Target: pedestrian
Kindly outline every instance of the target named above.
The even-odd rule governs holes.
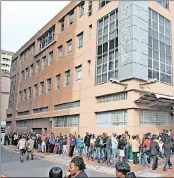
[[[90,137],[88,132],[87,131],[85,138],[84,137],[85,150],[86,157],[88,157],[88,153],[90,145]]]
[[[63,155],[67,155],[67,136],[65,135],[63,139]]]
[[[130,143],[130,136],[128,132],[129,131],[125,131],[126,145],[124,149],[125,155],[123,158],[123,160],[124,162],[128,162],[129,153]]]
[[[120,177],[125,178],[136,178],[135,174],[133,173],[135,172],[131,172],[130,173],[131,169],[128,163],[124,162],[117,162],[115,167],[116,169],[116,178],[122,178]]]
[[[108,134],[108,136],[106,142],[106,146],[107,160],[107,165],[109,165],[110,167],[111,155],[112,149],[112,145],[111,134]]]
[[[59,167],[53,167],[49,172],[49,178],[62,178],[63,176],[63,172],[61,168]]]
[[[71,160],[71,161],[65,177],[68,178],[72,177],[79,178],[86,178],[88,177],[86,173],[85,172],[86,166],[84,162],[82,157],[76,156]]]
[[[49,138],[50,140],[49,135],[48,133],[45,139],[46,148],[46,152],[49,153],[50,151],[50,145]]]
[[[136,136],[132,136],[133,141],[132,142],[132,146],[133,160],[133,164],[137,164],[137,156],[139,152],[140,146],[139,142],[136,140]]]
[[[146,166],[144,167],[149,168],[149,161],[148,163],[149,155],[149,151],[146,146],[145,144],[144,147],[145,148],[143,148],[141,156],[143,161],[142,162],[143,166]]]
[[[95,139],[96,141],[94,133],[93,135],[92,135],[91,133],[90,146],[88,152],[88,161],[90,157],[92,161],[95,159]]]
[[[24,135],[23,135],[21,139],[19,141],[17,147],[20,151],[20,160],[23,164],[25,154],[26,152],[26,139]]]
[[[31,154],[31,160],[33,160],[34,154],[33,152],[34,148],[34,138],[33,138],[30,136],[28,141],[26,142],[27,150],[27,156],[26,158],[28,161]]]
[[[173,147],[172,143],[168,140],[164,142],[163,147],[163,152],[165,157],[164,168],[163,166],[163,171],[164,171],[168,170],[166,168],[168,164],[169,169],[171,169],[172,165],[170,161],[170,157],[172,156],[172,147]]]
[[[50,153],[53,153],[54,148],[56,143],[56,139],[54,133],[51,133],[50,144]]]
[[[73,135],[70,137],[70,149],[69,156],[72,157],[73,157],[74,151],[74,149],[76,145],[76,139],[75,134],[71,134]]]
[[[60,132],[60,136],[59,136],[57,141],[58,145],[58,154],[61,155],[63,151],[63,137]]]
[[[41,142],[42,146],[42,153],[46,152],[46,147],[45,138],[46,138],[45,134],[42,134],[41,141],[42,139],[42,144]]]
[[[101,149],[103,146],[103,141],[101,135],[98,135],[95,142],[96,152],[96,156],[98,163],[100,163],[101,155]]]
[[[71,155],[69,154],[70,152],[70,142],[71,134],[69,134],[69,136],[67,138],[67,148],[66,153],[67,151],[67,156]]]
[[[18,136],[16,132],[14,135],[14,145],[17,146],[18,142]],[[19,139],[20,141],[20,138]]]
[[[37,136],[37,144],[38,152],[41,152],[42,150],[42,144],[41,135],[39,133]]]
[[[150,146],[150,154],[152,158],[153,162],[152,166],[152,170],[156,170],[158,166],[158,159],[157,155],[159,154],[159,148],[160,150],[158,143],[155,141],[156,137],[155,135],[152,135],[151,141],[152,139]]]
[[[80,135],[78,135],[77,142],[77,144],[78,156],[82,156],[82,152],[84,147],[84,143],[82,137],[81,139]]]
[[[117,153],[118,155],[118,141],[116,137],[117,135],[118,134],[114,133],[113,132],[111,140],[112,144],[112,155],[113,165],[115,168]]]
[[[119,144],[119,147],[118,145],[119,151],[119,160],[124,162],[126,160],[122,158],[126,157],[125,156],[125,146],[127,145],[127,141],[126,138],[124,134],[123,134],[119,136],[118,137],[119,142],[118,140]]]

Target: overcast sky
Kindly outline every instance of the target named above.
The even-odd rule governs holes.
[[[1,4],[1,48],[4,50],[15,52],[34,35],[39,30],[50,20],[67,5],[70,1],[49,1],[51,2],[45,1],[2,1]]]

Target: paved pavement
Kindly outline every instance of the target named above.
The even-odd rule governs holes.
[[[131,163],[130,163],[132,171],[134,171],[138,178],[139,177],[174,177],[174,171],[171,169],[166,172],[163,172],[162,169],[163,162],[161,161],[159,161],[159,166],[158,170],[153,171],[149,168],[150,169],[145,168],[140,165],[134,165]],[[101,175],[103,175],[104,172],[104,174],[105,177],[109,176],[111,177],[115,176],[115,168],[111,167],[106,166],[108,165],[100,164],[96,163],[96,161],[87,161],[85,158],[85,162],[87,166],[87,170],[89,170],[95,172],[102,173]],[[46,161],[47,163],[47,161],[60,165],[67,167],[70,161],[70,158],[60,155],[62,156],[52,154],[48,154],[38,153],[36,151],[35,155],[39,158]],[[5,149],[19,151],[13,146],[6,146]],[[174,164],[174,157],[172,157],[172,160]],[[92,176],[94,176],[93,173]],[[105,175],[106,174],[107,172],[107,175]]]

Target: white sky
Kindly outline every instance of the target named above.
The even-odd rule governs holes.
[[[70,1],[22,1],[2,1],[1,4],[1,48],[4,50],[15,52],[34,35],[39,30],[50,20],[67,5]]]

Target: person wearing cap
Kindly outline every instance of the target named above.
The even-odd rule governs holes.
[[[135,174],[133,173],[135,172],[130,172],[131,170],[130,165],[128,163],[124,162],[117,162],[115,166],[116,170],[116,177],[119,178],[136,178]]]
[[[70,162],[70,164],[65,177],[68,178],[74,177],[75,178],[83,178],[81,177],[86,178],[88,177],[86,173],[85,172],[86,166],[82,157],[78,156],[75,156],[75,158],[74,156]]]
[[[17,147],[20,151],[20,160],[23,164],[24,158],[24,156],[26,152],[26,139],[24,135],[22,135],[22,137],[19,141]]]
[[[33,155],[34,145],[34,137],[33,139],[30,135],[29,139],[26,144],[27,148],[27,155],[26,159],[29,160],[29,156],[31,155],[31,160],[33,160],[34,154]]]

